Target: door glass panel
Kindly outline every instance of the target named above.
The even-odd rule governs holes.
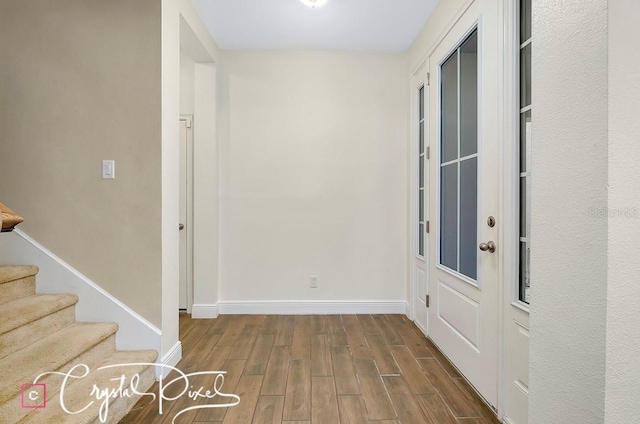
[[[419,220],[420,222],[424,222],[424,190],[420,190],[419,193]]]
[[[441,157],[443,162],[448,162],[457,158],[458,154],[458,90],[459,86],[458,81],[458,51],[456,50],[445,62],[441,68],[442,81],[441,90],[442,95],[441,99],[442,123]]]
[[[440,263],[454,270],[458,270],[458,166],[457,162],[442,167],[441,171],[441,209],[440,213],[441,227]]]
[[[460,49],[460,120],[461,124],[460,131],[460,157],[464,157],[472,154],[477,153],[477,91],[477,83],[478,79],[477,64],[477,32],[474,32],[463,44]]]
[[[420,172],[419,179],[419,187],[424,187],[424,155],[421,155],[419,158],[419,174]]]
[[[475,29],[441,66],[441,111],[442,117],[440,179],[440,263],[449,268],[475,280],[477,276],[477,233],[478,117],[478,33]]]
[[[459,272],[473,279],[477,278],[477,256],[478,252],[477,227],[477,157],[460,162],[460,186],[461,190],[460,195],[460,267]]]

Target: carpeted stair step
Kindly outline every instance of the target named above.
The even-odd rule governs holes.
[[[35,294],[0,305],[0,359],[9,355],[56,331],[72,324],[75,320],[75,305],[79,298],[75,295],[39,295]]]
[[[22,297],[33,295],[35,292],[35,277],[39,270],[37,266],[18,266],[4,265],[0,267],[0,305]]]
[[[116,323],[75,323],[51,334],[32,344],[5,357],[0,360],[0,367],[3,377],[0,381],[0,416],[3,422],[16,423],[31,410],[21,408],[20,390],[21,384],[33,382],[36,377],[43,373],[57,371],[65,373],[74,366],[78,364],[85,364],[91,367],[98,363],[115,351],[115,333],[118,327]],[[50,374],[37,381],[47,385],[47,398],[51,398],[59,392],[63,376]]]
[[[78,411],[83,409],[93,400],[93,404],[81,413],[70,415],[61,408],[59,394],[47,403],[46,408],[35,410],[18,422],[22,424],[35,424],[46,423],[50,424],[65,423],[81,424],[100,423],[99,411],[104,399],[97,400],[95,395],[91,395],[94,384],[100,389],[117,390],[121,385],[121,377],[125,376],[122,388],[123,394],[127,388],[130,395],[134,393],[131,387],[132,378],[136,375],[140,377],[135,388],[136,393],[145,393],[155,381],[155,367],[147,365],[126,365],[99,370],[100,367],[108,365],[149,363],[153,364],[157,356],[156,351],[115,351],[97,366],[92,368],[90,372],[85,378],[77,380],[66,388],[64,394],[64,405],[68,411]],[[133,396],[116,396],[109,399],[105,423],[118,423],[139,399],[139,395]]]

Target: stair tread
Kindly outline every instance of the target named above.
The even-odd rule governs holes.
[[[0,305],[0,334],[3,334],[16,328],[77,303],[79,296],[68,294],[35,294],[30,296],[17,299]]]
[[[122,388],[124,392],[131,384],[131,379],[135,374],[139,375],[155,362],[158,354],[154,351],[115,351],[94,367],[91,368],[89,373],[85,378],[77,380],[65,388],[64,395],[64,403],[67,410],[72,411],[82,410],[89,402],[94,401],[93,405],[80,413],[72,415],[63,410],[60,404],[60,394],[48,402],[46,408],[35,411],[23,418],[19,423],[40,423],[44,422],[51,423],[63,422],[86,423],[94,422],[98,414],[98,410],[105,399],[97,400],[95,396],[91,396],[94,383],[100,389],[117,389],[121,384],[120,378],[123,374],[125,378]],[[144,365],[129,365],[100,369],[102,366],[124,364],[142,364]],[[148,387],[138,387],[139,392],[145,393]],[[109,405],[117,400],[110,398]]]
[[[0,265],[0,284],[1,284],[32,276],[36,275],[40,269],[36,266],[30,265]]]
[[[95,345],[117,332],[118,325],[114,323],[75,323],[70,326],[62,329],[26,347],[0,359],[0,368],[4,377],[0,381],[0,405],[18,393],[21,384],[32,381],[41,373],[55,371]]]

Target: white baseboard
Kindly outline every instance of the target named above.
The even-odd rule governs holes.
[[[218,303],[219,313],[223,315],[248,314],[287,315],[310,314],[319,314],[323,315],[338,314],[406,314],[408,304],[404,301],[253,301],[233,302],[229,301]]]
[[[217,318],[219,314],[219,308],[217,304],[193,304],[191,310],[191,317],[194,319],[206,319]]]
[[[35,265],[39,267],[39,272],[36,279],[36,290],[41,293],[68,293],[78,295],[80,300],[76,305],[76,317],[77,321],[94,322],[115,322],[120,326],[116,336],[116,348],[120,350],[154,350],[161,353],[161,331],[151,323],[85,276],[20,230],[16,229],[10,233],[3,233],[0,239],[0,264],[11,265]]]
[[[164,367],[160,366],[156,366],[156,376],[157,380],[160,380],[167,376],[172,369],[168,367],[176,367],[176,366],[182,357],[182,346],[180,340],[159,360],[160,364],[165,365]]]

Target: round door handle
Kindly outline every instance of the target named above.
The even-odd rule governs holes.
[[[496,245],[495,242],[491,241],[486,242],[488,243],[480,243],[479,245],[479,249],[482,251],[489,251],[490,253],[494,253],[496,249]]]
[[[178,230],[183,230],[185,226],[183,225],[185,224],[180,223],[178,227],[180,229]]]

